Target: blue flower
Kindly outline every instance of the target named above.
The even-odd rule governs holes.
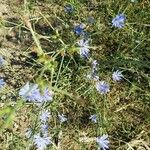
[[[89,47],[88,41],[89,42],[88,40],[81,39],[81,40],[77,42],[80,47],[79,48],[79,53],[81,57],[88,58],[89,56],[89,50],[90,52]]]
[[[121,80],[123,76],[121,71],[117,70],[118,71],[113,72],[112,77],[114,81],[120,81]]]
[[[120,28],[124,27],[124,23],[126,18],[125,18],[124,14],[120,14],[116,16],[112,21],[112,25],[116,27]]]
[[[65,115],[64,114],[60,115],[59,113],[58,117],[61,123],[65,122],[66,120],[67,122],[67,119]]]
[[[38,89],[34,89],[36,90],[32,90],[32,92],[27,96],[27,100],[37,103],[43,103],[43,99],[40,93],[40,90]]]
[[[53,97],[53,92],[51,91],[47,88],[45,88],[45,90],[43,92],[42,98],[44,102],[52,101]]]
[[[5,61],[1,55],[0,58],[0,67],[4,65]]]
[[[98,81],[96,84],[96,88],[99,93],[100,91],[100,94],[105,94],[109,92],[110,90],[109,84],[108,84],[104,81]]]
[[[52,143],[51,138],[52,137],[41,137],[40,134],[36,134],[38,135],[34,135],[34,140],[33,138],[34,142],[35,146],[36,144],[37,150],[42,150],[46,149],[47,146]]]
[[[28,101],[35,102],[42,102],[42,98],[40,94],[40,92],[38,88],[38,85],[36,84],[29,84],[29,82],[27,82],[21,89],[20,88],[19,95]]]
[[[95,114],[93,115],[92,115],[88,118],[90,119],[95,123],[97,123],[97,115]]]
[[[65,7],[65,12],[70,13],[72,13],[74,11],[74,7],[70,4],[67,4]]]
[[[25,99],[26,100],[30,102],[33,102],[39,104],[37,103],[41,103],[41,104],[45,102],[51,101],[53,96],[53,92],[51,91],[47,88],[45,88],[45,91],[44,89],[43,94],[41,94],[37,84],[29,84],[29,82],[28,82],[20,89],[19,94],[19,95]]]
[[[5,83],[4,79],[0,79],[0,88],[2,88],[5,84]]]
[[[103,150],[105,150],[109,148],[108,143],[109,145],[108,136],[109,135],[104,135],[100,137],[97,137],[96,140],[97,144],[98,143],[100,148]]]
[[[45,122],[44,123],[48,121],[46,120],[48,120],[50,116],[50,112],[47,111],[49,110],[46,110],[42,111],[42,112],[40,116],[40,118],[41,122]]]
[[[84,28],[82,24],[81,24],[79,25],[78,25],[74,27],[74,31],[76,35],[82,35],[84,32]]]

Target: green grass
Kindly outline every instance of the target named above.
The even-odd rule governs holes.
[[[1,130],[0,139],[0,149],[11,150],[35,149],[32,139],[25,139],[25,133],[27,128],[31,127],[34,133],[38,133],[40,124],[38,119],[41,108],[29,103],[21,103],[18,94],[20,88],[28,81],[34,82],[39,84],[41,88],[47,85],[55,92],[53,102],[43,106],[51,112],[52,117],[49,121],[50,126],[49,133],[52,137],[54,145],[50,145],[47,149],[78,150],[94,150],[98,149],[95,138],[104,134],[108,134],[110,142],[110,150],[149,150],[150,148],[150,101],[150,75],[149,77],[150,69],[150,50],[149,46],[150,40],[149,22],[150,8],[150,2],[145,0],[140,0],[132,4],[129,0],[124,1],[120,0],[108,0],[104,1],[100,0],[93,0],[89,1],[83,0],[72,0],[68,1],[54,0],[45,0],[41,1],[31,0],[25,0],[24,2],[18,1],[11,2],[9,7],[15,15],[5,16],[1,18],[1,28],[5,33],[0,42],[0,55],[4,56],[8,63],[1,69],[0,76],[6,80],[6,86],[0,91],[1,99],[0,120]],[[89,37],[90,41],[90,53],[92,59],[96,59],[99,63],[98,74],[101,80],[107,81],[110,85],[110,91],[107,95],[103,96],[96,91],[94,82],[87,79],[86,76],[90,71],[91,65],[91,60],[85,60],[81,58],[77,52],[76,43],[80,38],[73,33],[74,25],[80,23],[84,23],[86,27],[85,30],[90,33]],[[125,27],[122,29],[112,28],[111,21],[119,12],[124,12],[127,19]],[[120,82],[115,83],[112,79],[112,72],[118,69],[123,71],[124,79]],[[64,12],[64,6],[68,3],[73,5],[75,10],[71,15]],[[58,113],[62,113],[67,116],[68,121],[62,124],[58,121]],[[93,123],[88,119],[93,113],[98,115],[98,123]],[[90,25],[87,21],[88,16],[94,17],[95,23]],[[84,143],[81,139],[87,137]],[[60,137],[60,143],[57,142]]]

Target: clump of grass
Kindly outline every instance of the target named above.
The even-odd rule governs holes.
[[[13,2],[13,9],[19,10],[15,14],[19,17],[14,21],[6,18],[2,20],[1,26],[8,30],[6,36],[1,43],[0,55],[4,57],[6,64],[1,66],[0,78],[2,76],[7,84],[0,89],[0,94],[2,95],[0,116],[1,122],[1,132],[0,136],[2,149],[84,149],[110,148],[111,149],[150,149],[149,140],[150,140],[149,125],[150,121],[149,116],[149,86],[150,82],[149,73],[149,52],[148,44],[150,35],[148,31],[149,26],[148,22],[149,2],[145,1],[134,2],[128,1],[93,1],[76,1],[72,0],[68,1],[58,1],[52,0],[51,3],[46,0],[42,2],[24,0],[24,2]],[[16,5],[20,3],[20,8]],[[10,52],[6,52],[9,47]]]

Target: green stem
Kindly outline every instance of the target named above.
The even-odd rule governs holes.
[[[57,84],[58,80],[61,70],[63,64],[64,58],[64,57],[63,55],[61,62],[58,73],[56,80],[55,87]]]

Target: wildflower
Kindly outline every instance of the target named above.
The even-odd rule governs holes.
[[[89,51],[89,46],[88,42],[90,41],[82,39],[79,41],[78,42],[79,47],[80,45],[79,49],[80,51],[79,52],[81,57],[89,58],[87,57],[89,57],[89,53],[90,49]]]
[[[97,91],[101,93],[101,94],[105,94],[109,92],[110,90],[109,84],[108,84],[104,81],[100,81],[96,83],[96,87]]]
[[[33,84],[31,89],[31,86],[29,84],[29,82],[28,82],[20,89],[19,94],[19,95],[25,98],[26,96],[27,98],[27,94],[28,95],[33,91],[31,90],[35,90],[37,88],[37,84],[36,86],[34,85],[33,87]]]
[[[47,121],[50,116],[50,111],[49,113],[47,109],[45,112],[45,110],[41,113],[40,118],[41,122],[45,122],[43,123],[47,122]]]
[[[20,96],[24,98],[28,101],[37,102],[42,102],[42,98],[40,94],[40,92],[38,88],[38,85],[36,84],[29,84],[29,82],[28,82],[20,89],[19,94]]]
[[[67,121],[67,119],[65,115],[63,113],[62,115],[58,115],[58,117],[61,123],[62,123],[66,121]]]
[[[0,66],[3,66],[5,62],[5,61],[1,55],[0,57]]]
[[[19,95],[25,99],[30,102],[34,102],[38,104],[39,103],[43,104],[42,103],[44,102],[51,101],[53,96],[53,92],[51,91],[47,88],[46,87],[43,93],[44,94],[41,94],[37,84],[29,84],[29,82],[28,82],[20,89],[19,94]]]
[[[70,4],[67,4],[65,7],[65,12],[70,13],[72,13],[74,11],[74,7]]]
[[[33,138],[34,142],[35,146],[36,144],[37,150],[42,150],[46,149],[47,146],[52,143],[51,138],[52,137],[41,137],[40,134],[36,134],[38,135],[34,135],[34,140]]]
[[[109,145],[108,136],[109,135],[104,135],[100,137],[98,137],[97,136],[96,141],[99,145],[102,150],[105,150],[109,148],[108,143]]]
[[[42,99],[44,102],[51,101],[53,98],[53,92],[51,91],[47,88],[46,87],[43,93],[42,98]]]
[[[116,27],[120,28],[124,27],[125,18],[124,14],[120,14],[116,16],[112,21],[112,25]]]
[[[28,128],[25,134],[26,137],[29,138],[31,137],[32,133],[32,132],[31,128]]]
[[[49,128],[48,124],[41,124],[41,131],[44,136],[47,136],[48,134],[48,126]]]
[[[0,79],[0,88],[2,88],[5,84],[5,83],[4,79]]]
[[[90,119],[95,123],[97,123],[97,115],[95,114],[93,115],[92,115],[88,118]]]
[[[113,72],[112,77],[114,81],[120,81],[121,80],[123,76],[121,71],[117,70],[118,71]]]
[[[74,31],[76,35],[80,35],[83,34],[84,30],[83,32],[84,28],[82,24],[81,24],[79,25],[78,25],[74,27]]]
[[[42,104],[43,103],[43,99],[40,93],[40,90],[38,89],[34,90],[33,89],[32,93],[27,96],[27,99],[33,101],[31,102],[40,103]]]

